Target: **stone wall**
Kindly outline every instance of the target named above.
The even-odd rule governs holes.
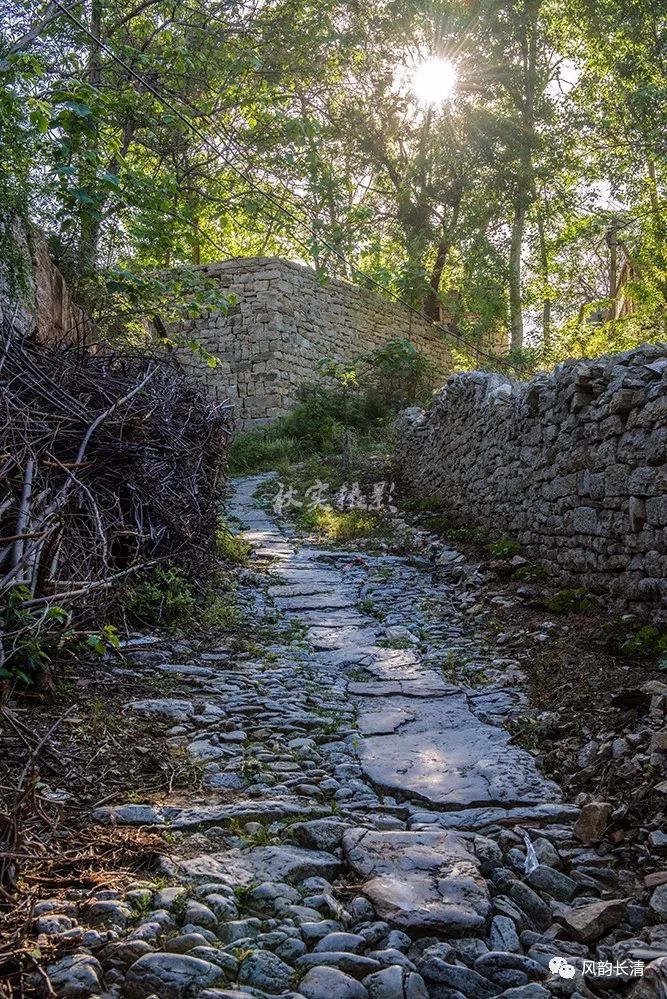
[[[73,300],[64,278],[51,259],[45,243],[41,238],[35,242],[33,257],[34,265],[34,310],[36,326],[36,335],[40,342],[59,344],[89,343],[94,336],[94,328],[92,322]]]
[[[50,258],[44,237],[38,231],[29,231],[25,225],[16,220],[13,226],[13,236],[15,244],[24,261],[25,288],[20,288],[16,281],[10,279],[6,266],[0,260],[0,319],[9,324],[13,323],[15,331],[19,334],[34,335],[40,342],[59,345],[85,343],[93,333],[92,323],[73,301],[63,276]]]
[[[408,410],[399,417],[396,451],[398,473],[409,490],[420,497],[438,497],[458,525],[484,525],[496,536],[516,538],[535,561],[550,566],[563,586],[582,586],[591,592],[606,595],[613,606],[634,610],[661,622],[667,620],[667,345],[645,346],[623,354],[560,365],[553,374],[513,384],[501,375],[475,372],[453,375],[439,392],[430,411]]]
[[[266,424],[296,405],[298,387],[315,377],[317,362],[325,356],[341,361],[398,337],[407,338],[435,363],[440,382],[452,366],[444,335],[400,305],[362,288],[337,280],[321,285],[312,268],[275,258],[241,258],[200,268],[207,274],[218,278],[223,289],[236,295],[237,303],[226,315],[218,313],[175,327],[176,333],[198,341],[208,351],[224,362],[215,369],[182,350],[179,358],[187,368],[205,382],[208,391],[220,400],[228,398],[234,403],[237,425],[244,429]]]
[[[12,325],[16,333],[23,335],[30,333],[35,326],[34,304],[32,278],[33,268],[31,248],[26,228],[15,220],[12,224],[12,240],[23,262],[27,287],[21,290],[17,285],[17,280],[10,272],[9,266],[4,259],[0,259],[0,318],[3,327]],[[4,227],[5,221],[0,217],[0,227]]]

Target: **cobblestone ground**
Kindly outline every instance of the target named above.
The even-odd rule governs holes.
[[[608,806],[592,804],[579,811],[536,767],[531,754],[512,743],[503,723],[523,710],[520,672],[514,662],[468,629],[457,587],[435,582],[418,559],[309,547],[280,529],[252,497],[265,476],[238,480],[229,508],[255,549],[251,569],[242,574],[238,600],[257,625],[254,652],[232,658],[225,646],[196,655],[181,643],[179,655],[155,667],[179,678],[178,695],[134,702],[127,708],[165,731],[170,746],[182,747],[203,768],[205,792],[168,808],[142,803],[100,808],[93,815],[95,822],[146,826],[168,831],[173,848],[162,878],[68,902],[43,900],[36,909],[38,931],[76,936],[79,948],[47,970],[56,995],[173,999],[289,996],[293,999],[529,999],[625,992],[660,997],[660,961],[640,980],[638,963],[667,953],[667,902],[654,895],[651,908],[634,903],[635,879],[596,847],[608,818]]]

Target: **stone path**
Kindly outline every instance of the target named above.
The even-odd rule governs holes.
[[[591,995],[583,961],[597,955],[617,959],[667,943],[662,924],[647,929],[649,911],[623,897],[618,874],[587,840],[583,812],[573,836],[578,810],[539,772],[530,753],[511,743],[503,722],[522,711],[521,677],[515,663],[470,633],[457,588],[434,582],[419,560],[313,547],[283,533],[253,498],[262,476],[238,480],[228,510],[255,549],[254,564],[239,588],[239,602],[256,624],[256,648],[235,658],[225,646],[161,663],[158,669],[179,682],[175,694],[127,705],[152,726],[164,726],[170,745],[188,752],[203,770],[206,793],[168,806],[133,804],[97,809],[94,821],[168,829],[174,854],[164,861],[165,883],[139,882],[124,893],[102,892],[62,913],[62,903],[42,902],[37,917],[83,934],[79,951],[47,969],[57,995],[172,999],[289,996],[293,999],[472,999],[504,995],[510,999],[547,999],[551,995]],[[571,975],[553,969],[555,956],[569,961]]]

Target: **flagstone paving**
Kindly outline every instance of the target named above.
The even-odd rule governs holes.
[[[287,996],[298,999],[473,999],[503,995],[511,999],[590,995],[582,961],[594,954],[597,938],[612,956],[618,924],[637,937],[642,929],[626,898],[590,929],[586,908],[622,894],[612,874],[595,875],[605,861],[573,839],[572,825],[579,811],[538,768],[530,752],[513,743],[504,724],[526,708],[517,664],[470,629],[465,592],[433,575],[420,559],[325,548],[302,543],[260,506],[254,495],[266,475],[237,480],[227,510],[254,548],[253,565],[241,578],[238,601],[259,636],[252,651],[235,657],[224,647],[196,651],[180,643],[182,663],[168,653],[158,669],[179,679],[178,694],[127,705],[152,725],[163,725],[170,745],[188,753],[203,771],[205,793],[174,805],[131,804],[97,809],[94,822],[166,828],[173,840],[171,856],[162,860],[166,884],[139,883],[124,893],[102,891],[75,915],[83,925],[91,910],[99,913],[85,931],[80,952],[48,969],[58,995],[173,999]],[[565,957],[574,970],[568,978],[549,968],[554,956]],[[574,909],[590,935],[577,937],[566,928]]]

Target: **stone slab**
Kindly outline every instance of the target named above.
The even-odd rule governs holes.
[[[407,711],[403,708],[394,708],[390,706],[385,709],[367,712],[359,716],[357,724],[359,732],[363,735],[382,734],[393,734],[403,725],[415,718],[414,713]]]
[[[351,682],[347,685],[349,693],[366,696],[375,697],[401,695],[405,697],[426,698],[439,697],[453,693],[458,693],[458,688],[446,683],[434,674],[423,673],[414,677],[403,680],[388,680]]]
[[[468,831],[479,831],[494,825],[510,826],[527,824],[536,825],[575,821],[580,811],[577,806],[558,802],[514,807],[510,808],[486,807],[469,808],[458,811],[434,812],[435,811],[414,812],[408,824],[411,829],[422,829],[435,826],[445,829]]]
[[[309,805],[301,798],[276,798],[239,800],[229,804],[196,805],[186,808],[133,804],[114,806],[103,806],[93,811],[92,816],[96,822],[118,825],[151,825],[168,826],[173,829],[195,828],[213,824],[225,824],[232,821],[246,822],[250,821],[269,822],[291,817],[304,815],[318,817],[330,814],[330,809],[320,804]]]
[[[346,859],[352,870],[362,883],[361,892],[371,900],[380,918],[413,935],[435,932],[452,936],[483,931],[490,909],[488,890],[476,857],[469,850],[464,840],[455,833],[440,831],[429,832],[379,831],[356,828],[345,832],[343,839],[343,848]]]
[[[313,622],[308,632],[308,641],[313,645],[314,649],[324,651],[342,649],[348,646],[358,647],[368,645],[372,645],[375,641],[378,631],[373,628],[369,628],[367,621],[363,620],[358,624],[351,624],[339,626],[330,626],[318,625]]]
[[[308,594],[293,596],[275,597],[275,603],[278,608],[285,611],[327,611],[353,607],[356,601],[356,597],[341,592],[332,591],[325,593]]]
[[[456,809],[490,805],[509,806],[561,801],[561,794],[557,785],[541,776],[531,756],[519,747],[511,745],[509,732],[479,720],[469,708],[466,697],[461,693],[434,699],[424,696],[420,699],[394,699],[391,708],[414,712],[414,720],[405,724],[396,735],[376,735],[363,738],[359,750],[360,763],[366,775],[377,788],[401,798],[419,798],[433,805]]]
[[[331,880],[342,872],[343,866],[340,859],[325,851],[309,850],[298,847],[271,846],[245,849],[232,849],[217,853],[205,854],[181,861],[178,866],[181,875],[194,881],[206,882],[220,879],[223,884],[247,886],[254,885],[265,881],[296,883],[309,877],[318,876]]]

